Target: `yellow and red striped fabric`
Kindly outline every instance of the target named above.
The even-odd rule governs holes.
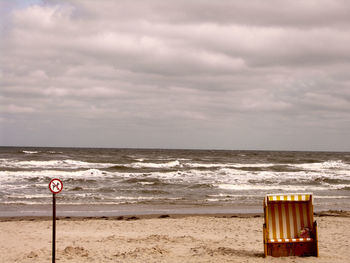
[[[305,238],[301,239],[298,235],[302,229],[307,228],[311,230],[313,222],[312,199],[311,194],[293,194],[289,195],[268,195],[266,198],[266,206],[267,220],[266,224],[268,229],[268,242],[300,242],[311,241],[311,239]]]
[[[307,201],[311,200],[311,194],[293,194],[283,195],[277,194],[275,195],[267,195],[268,202],[269,201]]]

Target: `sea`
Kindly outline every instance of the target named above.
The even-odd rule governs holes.
[[[0,217],[17,216],[49,216],[52,212],[53,195],[48,186],[53,177],[60,179],[63,184],[63,191],[56,195],[57,213],[62,216],[113,216],[134,214],[229,213],[262,213],[264,195],[275,193],[313,193],[315,211],[334,210],[350,210],[350,152],[259,151],[142,149],[70,148],[0,147]]]

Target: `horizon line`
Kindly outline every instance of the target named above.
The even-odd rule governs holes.
[[[89,146],[22,146],[4,145],[0,145],[0,148],[64,148],[68,149],[68,148],[72,149],[76,148],[77,149],[110,149],[133,150],[169,150],[200,151],[246,151],[269,152],[325,152],[342,153],[346,153],[350,152],[350,151],[332,150],[294,150],[262,149],[236,149],[214,148],[174,148],[152,147],[111,147],[97,146],[99,147],[93,146],[95,147]]]

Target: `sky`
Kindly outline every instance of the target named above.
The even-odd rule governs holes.
[[[22,1],[0,0],[0,146],[110,147],[125,148],[175,148],[198,149],[347,151],[350,151],[350,3],[346,0],[223,0],[219,1],[205,0],[158,0],[131,1],[113,0]]]

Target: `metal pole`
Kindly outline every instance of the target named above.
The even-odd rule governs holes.
[[[55,250],[56,234],[56,201],[55,194],[53,194],[53,224],[52,241],[52,263],[55,263]]]

